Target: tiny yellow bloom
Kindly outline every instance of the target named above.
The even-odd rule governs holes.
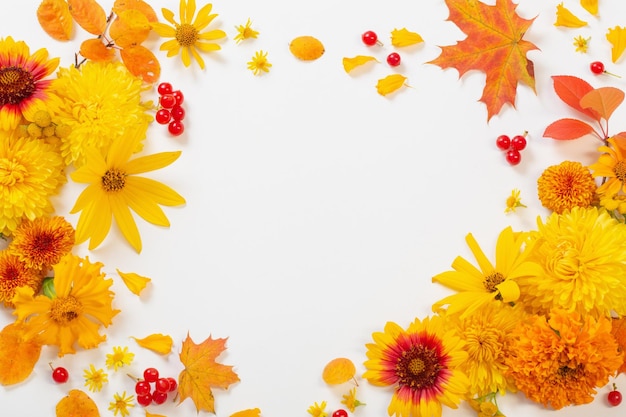
[[[131,364],[134,358],[134,353],[128,351],[128,347],[123,347],[117,346],[113,348],[113,354],[106,354],[106,366],[109,368],[114,368],[114,371],[117,371],[117,369],[127,365]]]
[[[139,275],[135,273],[126,273],[122,272],[118,269],[116,269],[119,275],[122,279],[124,283],[128,288],[132,292],[136,295],[140,295],[141,292],[152,279],[145,277]]]
[[[356,387],[350,390],[348,394],[344,394],[341,403],[345,405],[350,411],[350,412],[354,412],[357,406],[366,405],[357,399],[356,398]]]
[[[319,405],[316,401],[313,405],[309,407],[308,412],[310,414],[314,417],[327,417],[327,412],[325,412],[326,402],[327,401],[322,401]]]
[[[108,382],[108,374],[102,369],[96,369],[93,364],[90,364],[90,368],[84,370],[85,386],[87,386],[90,391],[94,392],[98,392],[102,390],[103,384]]]
[[[588,49],[588,44],[591,38],[590,37],[586,38],[581,37],[580,35],[576,37],[575,36],[573,45],[576,47],[575,51],[578,52],[582,53],[586,53]]]
[[[234,38],[237,44],[244,40],[253,38],[257,39],[259,32],[251,28],[251,21],[249,17],[245,25],[236,26],[238,33]]]
[[[507,198],[506,203],[505,213],[514,212],[515,212],[518,207],[528,207],[521,202],[520,194],[520,190],[516,189],[513,189],[510,196]]]
[[[114,401],[110,402],[108,410],[113,411],[115,416],[117,416],[119,412],[122,417],[126,417],[130,414],[128,408],[134,406],[133,402],[134,398],[133,394],[127,397],[125,390],[120,396],[119,392],[114,394]]]
[[[261,50],[256,52],[251,61],[247,63],[248,67],[247,68],[251,70],[256,75],[262,74],[262,72],[269,72],[272,65],[267,59],[268,52],[264,52]]]
[[[580,19],[571,12],[571,11],[564,7],[562,2],[557,6],[556,19],[555,26],[559,26],[573,28],[577,28],[582,27],[587,25],[587,22]]]

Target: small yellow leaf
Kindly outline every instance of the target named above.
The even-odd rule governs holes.
[[[301,36],[292,40],[289,46],[290,51],[296,58],[307,61],[315,60],[321,57],[325,51],[323,44],[317,38],[310,36]]]
[[[400,74],[393,74],[379,80],[376,87],[379,94],[385,96],[389,94],[394,92],[400,88],[405,85],[406,77]]]
[[[87,39],[81,43],[80,49],[79,51],[82,56],[87,59],[96,62],[111,62],[115,57],[115,52],[113,48],[107,48],[100,38],[90,38],[92,39]]]
[[[122,11],[114,20],[109,27],[109,34],[117,46],[124,48],[129,46],[141,44],[149,35],[151,27],[147,17],[140,11],[132,9]]]
[[[423,42],[423,38],[417,33],[409,31],[405,28],[399,30],[395,28],[391,33],[391,42],[393,46],[398,47],[404,47],[409,46]]]
[[[563,6],[563,3],[557,5],[556,19],[555,26],[559,26],[573,28],[577,28],[582,27],[587,25],[587,22],[580,19],[576,16],[568,9]]]
[[[83,417],[99,417],[100,415],[96,403],[84,392],[77,389],[71,389],[69,394],[58,402],[56,406],[56,417],[74,417],[78,416]]]
[[[22,323],[11,323],[3,328],[0,332],[0,384],[5,385],[12,385],[24,381],[31,373],[40,356],[41,348],[41,344],[36,340],[29,340],[24,337],[26,330],[26,325]]]
[[[255,408],[253,409],[248,409],[236,412],[230,415],[230,417],[260,417],[260,412],[261,412],[259,408]]]
[[[153,351],[157,353],[165,355],[170,353],[172,349],[173,341],[171,336],[158,333],[159,334],[152,334],[142,339],[130,336],[136,341],[138,345],[142,347]]]
[[[124,64],[129,71],[134,75],[142,78],[145,83],[154,83],[159,79],[161,67],[159,62],[155,55],[148,49],[141,45],[135,45],[124,48],[120,51],[120,55]]]
[[[598,13],[598,0],[580,0],[580,2],[581,6],[591,14],[593,15],[597,15]]]
[[[107,18],[105,11],[96,0],[68,0],[70,12],[72,16],[79,26],[88,32],[94,35],[100,35],[106,30]]]
[[[357,67],[369,62],[373,61],[380,62],[376,58],[372,56],[367,56],[359,55],[352,58],[343,57],[343,64],[344,70],[348,73]]]
[[[116,269],[123,281],[130,291],[139,296],[141,292],[152,279],[145,277],[139,275],[135,273],[126,273],[122,272],[118,269]]]
[[[605,38],[611,43],[612,47],[611,53],[612,57],[612,62],[615,63],[621,56],[626,48],[626,27],[615,26],[614,28],[609,28]]]
[[[349,358],[337,358],[330,361],[324,368],[322,376],[324,381],[328,384],[334,385],[335,384],[341,384],[355,377],[356,369],[354,364]]]
[[[63,41],[67,41],[71,38],[73,21],[67,2],[63,0],[43,0],[40,4],[37,10],[37,17],[40,25],[49,36],[56,40]]]

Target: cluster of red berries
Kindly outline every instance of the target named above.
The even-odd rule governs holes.
[[[183,93],[179,90],[174,90],[171,84],[167,82],[163,82],[158,85],[157,90],[160,96],[159,101],[159,105],[160,107],[156,114],[155,118],[158,123],[163,125],[167,124],[169,133],[175,136],[181,135],[184,131],[184,126],[182,122],[185,116],[185,111],[182,105],[184,98]]]
[[[60,383],[64,383],[68,381],[69,377],[69,373],[66,368],[62,367],[53,367],[51,362],[49,365],[52,370],[52,378],[55,382]]]
[[[521,151],[526,148],[527,142],[526,138],[527,132],[524,132],[524,135],[517,135],[511,138],[507,135],[501,135],[497,137],[496,142],[496,146],[501,150],[506,151],[505,157],[508,163],[512,165],[518,165],[521,161]]]
[[[363,43],[368,46],[372,46],[377,45],[382,46],[382,43],[378,39],[377,34],[373,31],[366,31],[361,36]],[[389,65],[393,67],[399,66],[401,62],[401,56],[396,52],[392,52],[387,56],[386,60]]]
[[[177,390],[178,384],[175,378],[171,377],[160,377],[159,372],[156,368],[145,368],[143,375],[144,379],[142,380],[137,380],[135,387],[135,391],[137,395],[137,403],[144,407],[154,403],[158,405],[162,404],[167,400],[169,392],[174,392]],[[154,390],[152,389],[152,385],[154,385]]]
[[[607,398],[608,403],[613,406],[618,406],[622,401],[622,396],[621,392],[617,390],[617,387],[615,383],[613,383],[613,390],[608,393]]]

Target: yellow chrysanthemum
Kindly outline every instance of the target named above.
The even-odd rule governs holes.
[[[108,382],[108,376],[106,372],[102,369],[96,369],[94,365],[91,363],[89,368],[84,370],[85,385],[90,391],[94,392],[98,392],[102,390],[104,384]]]
[[[267,59],[268,52],[264,52],[261,50],[256,52],[251,61],[247,63],[248,65],[248,69],[252,71],[254,75],[258,75],[264,72],[268,73],[272,65]]]
[[[43,276],[37,269],[30,268],[16,256],[7,250],[2,250],[0,253],[0,300],[5,306],[10,307],[14,306],[12,301],[17,289],[24,286],[29,288],[34,292],[38,292],[42,286]]]
[[[247,39],[258,38],[259,32],[251,28],[251,21],[249,17],[245,25],[236,26],[238,33],[234,38],[237,44]]]
[[[106,153],[114,140],[125,137],[131,130],[143,140],[152,117],[147,113],[148,108],[141,100],[141,93],[144,87],[141,78],[134,76],[120,63],[98,63],[89,61],[78,68],[61,68],[53,90],[58,114],[54,120],[69,133],[61,139],[61,151],[67,165],[73,164],[78,167],[85,163],[85,149],[94,148]],[[142,149],[140,141],[136,150]]]
[[[518,389],[531,400],[556,409],[569,405],[585,404],[592,401],[597,388],[607,384],[610,376],[614,375],[623,361],[616,342],[611,333],[611,323],[609,318],[603,317],[596,319],[587,315],[557,309],[552,311],[547,319],[542,315],[533,316],[519,325],[512,333],[513,341],[511,345],[510,353],[506,358],[506,363]]]
[[[113,279],[105,279],[105,275],[100,270],[103,264],[97,262],[92,264],[88,258],[83,259],[69,253],[54,268],[54,287],[55,297],[51,299],[44,295],[34,296],[33,288],[19,287],[13,300],[18,321],[27,323],[27,338],[38,334],[43,344],[59,346],[59,356],[70,353],[75,353],[74,345],[76,341],[80,347],[87,349],[94,348],[107,338],[99,333],[100,326],[108,327],[112,322],[112,318],[120,311],[112,309],[113,292],[109,290]]]
[[[529,259],[544,271],[538,275],[522,277],[517,281],[521,291],[520,302],[532,313],[544,314],[554,308],[560,308],[585,314],[610,316],[613,310],[621,316],[626,314],[626,238],[626,225],[615,220],[607,213],[596,208],[576,208],[562,214],[554,213],[548,217],[545,223],[538,217],[538,231],[532,236],[535,241]]]
[[[15,41],[10,37],[0,39],[0,130],[11,130],[16,128],[21,121],[23,115],[31,115],[35,110],[37,104],[47,99],[49,88],[52,80],[44,79],[54,73],[59,63],[59,58],[48,59],[48,51],[44,48],[40,49],[31,56],[29,46],[23,41]]]
[[[131,364],[134,358],[134,353],[130,352],[127,347],[115,346],[112,354],[106,354],[106,366],[109,368],[113,368],[115,372],[120,368]]]
[[[65,171],[65,165],[59,153],[51,146],[42,141],[16,137],[13,132],[0,131],[0,196],[0,233],[6,236],[10,236],[22,220],[28,219],[32,220],[55,211],[49,198],[59,192],[61,186],[67,182]]]
[[[383,332],[377,332],[372,335],[374,342],[366,344],[368,360],[364,364],[367,370],[362,376],[372,384],[378,386],[396,386],[387,414],[399,417],[440,417],[442,413],[442,404],[455,409],[466,394],[469,382],[467,377],[458,367],[466,360],[467,354],[463,349],[463,343],[454,330],[445,328],[443,319],[437,315],[423,320],[415,319],[406,330],[391,321],[387,323]]]
[[[596,162],[589,167],[593,172],[593,177],[602,177],[607,180],[597,189],[598,194],[603,195],[613,195],[625,191],[624,186],[626,179],[626,138],[620,137],[615,137],[607,139],[607,144],[598,148],[601,153]]]
[[[195,19],[196,4],[196,0],[180,0],[179,14],[180,24],[174,20],[174,13],[168,9],[162,8],[163,17],[173,26],[158,22],[152,23],[152,27],[161,37],[174,38],[161,45],[160,50],[167,51],[167,56],[172,57],[181,53],[182,62],[187,68],[191,63],[192,55],[203,70],[205,67],[204,60],[197,51],[210,52],[222,49],[219,44],[205,41],[213,41],[226,37],[226,33],[218,29],[202,32],[218,15],[210,13],[212,9],[212,4],[207,4],[200,9]]]
[[[122,417],[124,417],[131,415],[128,409],[134,407],[134,395],[127,396],[125,390],[122,394],[116,393],[114,395],[114,401],[110,402],[108,410],[113,411],[114,416],[118,416],[118,412]]]
[[[538,197],[543,206],[557,213],[561,213],[574,207],[587,207],[591,206],[595,199],[597,186],[595,181],[588,168],[584,166],[579,162],[565,161],[559,164],[551,166],[545,169],[537,181],[538,189]]]
[[[175,206],[184,204],[186,200],[171,188],[157,181],[137,175],[168,166],[180,156],[181,152],[164,152],[130,159],[143,135],[142,131],[134,131],[122,139],[113,142],[105,158],[98,150],[91,148],[86,151],[86,163],[70,175],[75,182],[89,184],[78,198],[70,213],[81,212],[76,229],[76,240],[78,244],[90,238],[89,249],[94,249],[102,243],[109,231],[114,218],[123,235],[136,251],[140,252],[142,248],[141,238],[131,210],[147,221],[160,226],[169,227],[169,221],[159,205]]]
[[[9,251],[16,256],[29,267],[45,271],[61,260],[60,259],[71,251],[74,245],[75,231],[72,225],[60,216],[43,216],[32,220],[27,220],[22,222],[13,233],[13,238],[8,247]]]
[[[454,270],[441,273],[431,279],[458,292],[444,298],[433,305],[433,311],[437,312],[442,310],[444,306],[448,304],[447,311],[448,315],[461,313],[461,318],[468,316],[482,306],[495,301],[508,303],[516,301],[521,294],[516,281],[523,277],[537,275],[542,270],[526,259],[528,254],[527,237],[522,233],[514,233],[511,227],[507,227],[500,234],[497,241],[495,266],[489,261],[472,235],[467,234],[466,241],[478,264],[480,270],[462,257],[457,257],[451,265]]]

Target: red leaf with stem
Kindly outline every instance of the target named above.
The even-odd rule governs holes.
[[[585,122],[575,119],[565,118],[556,121],[549,125],[545,130],[543,134],[544,137],[549,137],[558,140],[570,140],[579,138],[589,134],[597,134],[591,126]]]

